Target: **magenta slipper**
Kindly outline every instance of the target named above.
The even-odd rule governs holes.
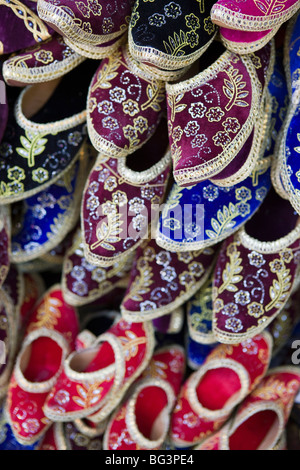
[[[300,7],[300,0],[272,1],[268,2],[264,1],[249,0],[245,2],[241,2],[238,0],[218,0],[213,6],[211,10],[211,18],[214,23],[220,26],[243,31],[266,31],[280,26],[294,15]]]
[[[163,120],[152,138],[139,150],[128,157],[110,158],[100,154],[91,172],[86,184],[83,195],[81,212],[82,232],[85,258],[92,264],[102,266],[110,266],[120,260],[134,250],[148,237],[148,231],[153,226],[152,222],[154,219],[152,209],[159,206],[164,199],[171,170],[171,157],[168,147],[168,137],[165,119]]]
[[[143,145],[154,133],[162,117],[165,106],[165,89],[164,82],[155,79],[149,74],[142,72],[136,61],[131,58],[126,45],[102,61],[92,80],[89,91],[87,116],[88,132],[92,143],[99,152],[112,157],[122,157],[134,152]]]
[[[22,51],[5,60],[3,66],[3,77],[7,84],[11,86],[24,86],[28,84],[38,83],[50,81],[62,76],[70,71],[86,59],[78,54],[67,45],[62,37],[57,34],[43,42]]]
[[[40,17],[56,31],[60,34],[65,37],[67,43],[75,50],[85,56],[91,58],[100,59],[109,56],[118,46],[128,28],[132,6],[132,0],[83,0],[79,2],[75,2],[72,0],[65,0],[57,2],[56,0],[38,0],[38,12]]]
[[[214,271],[213,302],[213,331],[217,340],[224,343],[236,343],[252,337],[265,329],[277,316],[287,303],[296,285],[299,275],[300,231],[299,218],[288,201],[280,198],[273,189],[267,196],[257,213],[237,232],[224,242],[219,253]]]
[[[201,71],[189,79],[178,83],[167,83],[166,88],[169,137],[173,162],[173,176],[179,186],[191,186],[207,179],[211,179],[222,173],[222,179],[242,171],[239,167],[240,158],[235,162],[246,143],[250,150],[254,137],[254,129],[264,104],[264,92],[271,74],[274,61],[274,43],[269,44],[255,55],[243,55],[239,56],[228,50],[224,50],[224,46],[216,40],[199,61]],[[242,168],[249,157],[249,152],[245,151],[242,160]],[[250,152],[253,167],[255,163],[254,154]],[[227,172],[226,170],[230,164],[234,166]]]
[[[121,306],[121,314],[128,321],[138,322],[145,320],[151,320],[169,314],[182,305],[194,295],[206,281],[213,267],[213,263],[216,255],[216,247],[211,247],[203,250],[178,253],[168,251],[159,247],[154,239],[146,240],[137,250],[131,273],[130,280],[124,297]]]

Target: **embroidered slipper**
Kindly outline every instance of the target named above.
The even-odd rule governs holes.
[[[232,413],[234,409],[260,382],[268,370],[272,347],[272,340],[269,333],[265,332],[261,335],[258,335],[250,340],[229,346],[221,343],[213,350],[199,369],[188,376],[181,388],[172,416],[170,430],[170,442],[178,448],[195,446],[206,437],[220,429]]]
[[[12,299],[2,287],[0,291],[0,318],[1,322],[0,333],[0,400],[5,399],[16,355],[18,342],[18,334],[19,324],[17,320],[15,307]]]
[[[183,348],[177,345],[170,345],[155,351],[148,366],[142,375],[134,384],[130,390],[128,397],[110,419],[104,435],[103,444],[103,450],[161,450],[169,432],[170,418],[185,372],[185,356]]]
[[[95,65],[92,61],[78,66],[72,71],[61,78],[50,82],[37,84],[25,88],[19,93],[16,101],[12,107],[7,128],[0,147],[0,176],[1,180],[0,191],[0,204],[9,204],[32,196],[45,189],[62,177],[71,167],[84,149],[84,145],[86,138],[86,95],[89,82],[94,71]]]
[[[300,388],[300,377],[299,368],[282,366],[277,368],[270,369],[255,389],[240,405],[236,413],[230,420],[216,435],[209,438],[198,446],[196,450],[274,450],[281,440],[287,424],[296,395]]]
[[[166,200],[164,209],[161,213],[157,224],[156,241],[159,246],[171,251],[182,252],[201,249],[215,245],[234,233],[250,219],[258,209],[264,200],[271,187],[270,171],[271,167],[271,157],[259,159],[251,175],[242,182],[231,187],[220,187],[209,181],[204,181],[189,187],[180,187],[175,181]]]
[[[231,29],[224,27],[220,27],[219,30],[220,38],[225,47],[229,50],[238,54],[250,54],[255,52],[259,50],[265,46],[276,34],[281,26],[277,26],[269,30],[261,31],[245,31],[237,29]]]
[[[12,375],[10,379],[5,406],[5,413],[16,440],[25,445],[31,445],[43,436],[52,423],[44,416],[43,405],[49,392],[55,384],[62,367],[63,360],[75,348],[75,339],[79,331],[78,315],[74,308],[65,303],[59,284],[49,289],[38,303],[32,314],[26,330],[21,349],[17,356]]]
[[[274,70],[269,85],[269,90],[272,102],[272,111],[271,126],[266,149],[266,153],[272,155],[271,176],[272,185],[276,191],[282,198],[287,199],[287,195],[283,187],[280,173],[277,172],[279,154],[275,150],[281,129],[284,123],[290,100],[288,90],[283,61],[283,51],[280,47],[276,52],[276,58],[274,66]]]
[[[211,182],[222,187],[231,187],[243,182],[246,178],[250,176],[257,164],[265,154],[265,151],[268,141],[271,123],[272,105],[271,96],[267,89],[265,89],[265,96],[262,100],[261,110],[259,116],[252,132],[241,150],[233,161],[223,170],[214,177],[209,179]]]
[[[79,418],[87,418],[93,422],[100,422],[107,418],[118,405],[129,387],[142,372],[148,364],[152,356],[154,344],[153,328],[151,322],[129,323],[122,319],[116,323],[105,333],[100,335],[89,347],[76,351],[68,356],[57,382],[47,397],[44,407],[45,416],[52,421],[72,421]]]
[[[127,280],[133,261],[133,254],[123,258],[110,267],[102,267],[90,264],[86,259],[84,255],[84,247],[82,239],[81,229],[79,227],[74,236],[72,244],[65,256],[62,271],[62,288],[65,298],[71,305],[78,306],[86,305],[101,299],[105,296],[119,287],[125,287],[127,284]]]
[[[129,26],[128,37],[129,50],[136,60],[151,66],[155,78],[157,68],[159,76],[165,75],[165,80],[169,80],[170,76],[168,72],[177,72],[190,66],[205,52],[215,37],[218,29],[212,22],[210,18],[210,11],[214,1],[210,0],[201,3],[188,0],[179,0],[168,2],[163,0],[147,3],[136,0],[133,9]]]
[[[78,428],[75,421],[73,422],[63,423],[53,423],[39,444],[37,450],[46,451],[52,450],[63,451],[81,451],[102,450],[102,436],[91,437],[81,432]]]
[[[217,342],[210,344],[204,344],[194,341],[191,337],[187,335],[185,340],[186,358],[187,364],[191,371],[195,371],[199,369],[200,366],[204,363],[208,356],[219,343]]]
[[[53,80],[64,75],[74,69],[75,67],[83,62],[85,58],[78,54],[67,45],[62,37],[55,33],[52,37],[45,41],[13,55],[4,61],[3,66],[3,78],[9,86],[21,86],[49,81]]]
[[[156,221],[155,216],[155,211],[164,200],[171,171],[171,156],[168,146],[168,138],[165,120],[162,120],[152,138],[139,150],[133,154],[126,157],[108,158],[100,154],[87,180],[82,199],[81,220],[85,257],[92,265],[110,266],[126,257],[138,247],[149,234]]]
[[[160,248],[154,239],[144,240],[142,245],[137,248],[135,259],[132,267],[130,279],[125,295],[121,304],[121,315],[128,321],[136,321],[151,320],[169,314],[177,308],[181,306],[195,294],[201,287],[208,277],[212,269],[212,264],[216,256],[216,246],[202,251],[194,251],[183,253],[174,253]]]
[[[294,132],[298,125],[300,107],[299,90],[297,83],[297,79],[299,72],[297,65],[299,61],[296,53],[298,37],[297,31],[299,30],[300,19],[298,15],[296,20],[291,22],[290,26],[287,32],[284,50],[284,61],[288,92],[290,100],[286,116],[278,137],[276,145],[276,152],[277,156],[273,171],[274,175],[274,181],[280,181],[282,185],[281,195],[289,200],[290,203],[298,214],[300,213],[299,184],[298,175],[299,177],[299,164],[298,160],[299,150],[299,133]]]
[[[87,114],[88,134],[93,145],[99,152],[111,157],[124,157],[142,147],[145,143],[155,132],[162,117],[165,106],[165,89],[164,82],[154,79],[142,71],[130,56],[126,45],[102,61],[92,79],[88,95],[88,107]]]
[[[79,53],[88,57],[96,59],[101,59],[110,56],[123,39],[124,35],[127,31],[131,13],[133,1],[131,0],[106,1],[100,0],[83,0],[80,2],[76,2],[69,0],[60,1],[59,4],[51,0],[38,0],[38,13],[41,19],[56,31],[67,39],[68,44],[74,49],[78,48]]]
[[[252,337],[266,328],[275,318],[284,307],[290,296],[298,276],[299,266],[299,242],[300,226],[298,219],[289,202],[279,197],[275,191],[271,190],[257,213],[236,233],[223,242],[216,264],[214,272],[213,303],[213,331],[218,341],[226,343],[235,343]]]
[[[227,0],[219,0],[211,7],[211,18],[214,24],[232,29],[244,31],[266,31],[280,26],[291,18],[298,10],[300,6],[299,0],[287,0],[286,2],[278,4],[274,3],[270,4],[266,2],[257,2],[253,0],[241,4],[236,0],[231,1]]]
[[[1,28],[0,55],[7,55],[24,49],[46,40],[53,34],[53,30],[43,22],[37,13],[37,4],[36,0],[11,0],[10,2],[2,1],[0,6]]]
[[[25,200],[15,203],[15,212],[17,215],[17,220],[12,221],[14,228],[11,240],[11,256],[12,262],[17,263],[29,261],[37,258],[47,253],[64,239],[67,235],[74,227],[79,220],[82,192],[88,172],[87,159],[83,150],[71,169],[66,172],[62,178],[48,188]]]
[[[259,52],[259,57],[246,55],[238,56],[234,53],[224,49],[223,45],[215,40],[212,45],[200,59],[201,71],[195,74],[192,78],[176,83],[167,83],[166,88],[169,137],[173,161],[173,173],[175,181],[181,186],[189,186],[214,177],[227,167],[237,156],[253,131],[262,107],[263,91],[267,85],[267,79],[270,75],[273,62],[274,42],[270,42],[263,50]]]

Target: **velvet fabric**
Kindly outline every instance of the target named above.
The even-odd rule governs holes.
[[[257,2],[253,0],[245,2],[240,2],[237,0],[219,0],[212,6],[211,13],[211,17],[213,22],[222,26],[229,27],[233,29],[248,31],[266,31],[273,27],[281,25],[295,14],[299,8],[299,0],[289,0],[279,4],[274,1],[270,3],[262,1],[263,2]]]
[[[43,407],[45,400],[57,376],[59,364],[63,359],[62,347],[56,342],[59,336],[66,349],[65,354],[70,353],[75,346],[75,339],[79,331],[79,324],[76,310],[64,301],[61,290],[59,285],[55,285],[48,290],[37,304],[31,315],[26,329],[22,347],[18,355],[10,380],[5,405],[9,423],[16,440],[23,445],[32,445],[44,435],[51,423],[45,418]],[[18,367],[18,360],[28,346],[30,352],[27,364],[22,364],[23,368],[21,376]],[[51,332],[55,332],[53,339],[51,339]],[[27,337],[29,343],[24,342]],[[24,376],[26,381],[24,386]]]
[[[91,82],[88,97],[88,131],[92,143],[97,150],[105,155],[113,157],[125,156],[136,151],[153,135],[162,117],[165,107],[165,88],[163,82],[152,78],[150,75],[144,76],[134,61],[128,59],[127,47],[125,44],[107,58],[102,60]]]
[[[155,447],[151,445],[155,438],[151,438],[151,432],[156,418],[159,418],[160,414],[164,414],[163,423],[160,424],[161,433],[166,439],[169,426],[171,410],[174,404],[174,397],[168,407],[166,392],[160,382],[167,382],[174,392],[175,397],[179,392],[185,371],[185,356],[182,348],[175,345],[171,345],[166,347],[157,349],[154,353],[148,366],[135,383],[126,399],[109,420],[104,436],[103,445],[104,450],[116,451],[121,450],[159,450],[163,448],[161,444]],[[128,420],[130,419],[129,404],[136,389],[144,380],[145,382],[138,395],[134,400],[134,406],[135,414],[134,419],[137,425],[138,435],[132,435],[128,426]],[[143,444],[138,439],[139,437],[146,438],[149,444],[148,448],[147,441]]]
[[[203,285],[212,269],[213,262],[215,258],[217,250],[216,246],[202,251],[194,251],[182,253],[171,252],[159,247],[154,239],[144,240],[142,245],[137,248],[135,257],[131,272],[130,279],[121,307],[121,313],[125,318],[140,321],[137,319],[153,319],[170,313],[182,305],[193,296],[196,291]]]
[[[190,186],[215,176],[225,169],[237,156],[253,130],[261,104],[261,86],[264,87],[268,69],[271,64],[271,45],[269,44],[259,53],[258,57],[238,56],[226,49],[225,53],[215,40],[205,54],[206,60],[202,59],[204,69],[190,79],[179,83],[166,85],[168,122],[169,126],[169,139],[172,153],[175,181],[181,186]],[[236,94],[230,91],[236,87]]]
[[[145,323],[129,323],[122,319],[117,322],[107,331],[119,342],[124,355],[124,364],[119,362],[120,360],[104,336],[101,344],[101,334],[93,345],[93,353],[82,371],[82,365],[75,376],[71,374],[74,369],[67,369],[65,363],[56,383],[46,398],[44,409],[46,416],[53,421],[73,421],[74,419],[87,417],[95,423],[97,416],[109,401],[109,410],[101,420],[105,419],[121,400],[126,390],[147,366],[153,351],[153,330],[148,328]],[[113,385],[120,373],[123,377],[117,391]],[[76,358],[85,357],[85,348],[75,353]],[[136,353],[131,354],[132,347]],[[95,371],[94,378],[90,375]],[[92,345],[87,348],[89,352]],[[86,401],[85,397],[90,397]]]
[[[37,13],[37,2],[29,0],[13,0],[0,5],[0,15],[1,19],[0,32],[0,54],[8,54],[13,53],[34,45],[47,39],[53,34],[53,30],[44,23],[39,17]]]
[[[86,161],[85,154],[82,159],[77,159],[71,169],[67,173],[65,177],[53,184],[43,191],[22,201],[15,203],[12,208],[12,212],[15,216],[12,221],[15,229],[11,239],[11,255],[14,262],[25,262],[39,257],[48,252],[58,244],[62,242],[69,232],[73,229],[79,218],[79,207],[83,188],[87,174]]]
[[[164,70],[173,70],[190,65],[203,53],[203,49],[208,46],[210,42],[217,32],[217,28],[212,22],[210,18],[210,10],[214,2],[210,0],[201,3],[190,0],[180,0],[172,1],[168,3],[162,0],[155,0],[151,2],[144,2],[140,0],[136,0],[134,6],[129,27],[129,41],[131,53],[136,59]]]
[[[12,101],[8,123],[0,148],[0,161],[1,165],[0,174],[1,183],[0,200],[3,204],[10,203],[30,197],[54,183],[74,164],[80,153],[84,151],[84,145],[86,138],[86,114],[85,107],[90,68],[84,69],[79,66],[63,78],[45,105],[28,121],[24,116],[22,110],[23,96],[31,91],[30,87],[23,89]],[[93,71],[95,64],[90,64]]]
[[[265,159],[258,165],[249,177],[239,184],[228,187],[220,187],[209,181],[204,181],[187,188],[179,187],[175,182],[166,200],[165,208],[159,219],[157,239],[158,245],[178,251],[183,250],[200,249],[222,241],[236,231],[250,219],[263,202],[271,187],[270,168],[270,161]]]
[[[236,342],[259,333],[274,319],[287,302],[297,278],[297,272],[299,264],[299,244],[297,218],[288,201],[282,199],[273,192],[269,194],[260,209],[248,223],[239,231],[225,240],[219,254],[214,273],[214,297],[213,302],[214,332],[217,339],[223,342]],[[246,242],[241,233],[244,229],[245,235],[250,237],[250,241]]]
[[[155,225],[159,207],[164,200],[171,171],[171,156],[167,149],[167,135],[164,131],[165,127],[159,127],[153,137],[139,150],[129,157],[109,158],[100,154],[89,176],[84,190],[81,209],[82,231],[85,255],[89,262],[101,266],[111,265],[130,253],[148,237],[151,227]]]
[[[38,12],[40,17],[49,23],[62,35],[79,42],[88,44],[91,38],[92,44],[95,45],[110,41],[110,35],[120,35],[127,29],[132,7],[133,0],[118,0],[117,2],[112,0],[84,0],[80,2],[75,2],[72,0],[38,0]]]
[[[49,39],[17,53],[5,60],[3,64],[3,73],[4,79],[9,86],[23,86],[34,83],[39,83],[57,78],[64,75],[69,72],[86,59],[80,56],[67,45],[62,37],[57,34],[53,34]]]
[[[178,447],[192,447],[196,445],[206,437],[219,430],[229,417],[236,404],[236,399],[240,402],[255,388],[267,371],[269,364],[272,346],[267,335],[258,335],[247,343],[246,347],[241,343],[229,346],[224,344],[217,345],[197,371],[191,373],[182,386],[175,405],[171,419],[170,434],[171,442]],[[242,392],[243,379],[237,373],[234,363],[238,364],[246,369],[249,379],[248,387],[244,388]],[[218,366],[213,362],[213,368],[209,369],[209,362],[218,360]],[[202,406],[202,413],[197,408],[197,402]],[[234,362],[230,365],[225,362],[229,359]],[[201,376],[201,369],[205,370]],[[230,402],[234,395],[235,400]],[[191,399],[192,392],[195,397]],[[207,371],[204,367],[208,367]]]
[[[63,263],[62,276],[62,287],[65,297],[71,304],[76,306],[85,305],[93,302],[98,301],[122,285],[125,289],[126,280],[130,271],[133,258],[131,254],[127,257],[109,267],[102,267],[89,263],[84,256],[84,246],[82,240],[81,228],[77,228],[72,240],[72,244],[65,255]]]
[[[237,411],[226,426],[214,436],[207,439],[196,450],[276,450],[278,444],[282,438],[290,416],[295,397],[300,388],[300,377],[296,368],[290,368],[282,366],[277,369],[270,369],[254,391],[242,402]],[[277,422],[280,415],[281,423]],[[280,445],[279,450],[283,450]]]

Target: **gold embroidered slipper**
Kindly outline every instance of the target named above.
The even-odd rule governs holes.
[[[60,244],[73,229],[79,219],[80,211],[80,205],[83,189],[89,169],[87,157],[84,145],[80,151],[76,160],[70,169],[64,173],[64,176],[48,187],[35,195],[27,198],[12,205],[12,215],[12,223],[14,228],[11,239],[11,260],[15,263],[22,263],[36,259],[46,254]]]
[[[207,49],[216,35],[218,29],[212,22],[210,18],[210,10],[215,0],[207,0],[200,3],[193,0],[179,0],[168,2],[164,0],[158,0],[146,3],[140,0],[136,0],[133,9],[129,26],[128,37],[129,50],[134,58],[141,63],[150,67],[153,77],[163,77],[168,82],[172,71],[178,78],[181,71],[192,65]]]
[[[83,0],[79,2],[75,2],[72,0],[65,0],[57,2],[52,0],[38,0],[38,13],[41,19],[65,38],[68,45],[80,54],[93,59],[100,59],[111,56],[111,54],[126,37],[129,22],[132,8],[133,0]]]
[[[43,190],[61,178],[74,164],[86,140],[86,99],[89,83],[95,69],[94,61],[86,61],[63,77],[50,82],[37,84],[23,88],[12,107],[7,128],[0,146],[0,204],[7,204],[27,198]]]
[[[46,416],[53,421],[72,421],[76,419],[88,418],[91,422],[100,422],[107,418],[114,409],[120,402],[129,387],[147,366],[153,353],[154,343],[154,334],[151,322],[129,323],[122,319],[112,325],[108,331],[102,334],[87,347],[71,353],[65,361],[63,368],[56,384],[48,395],[43,408]]]
[[[286,428],[296,396],[300,389],[300,377],[299,368],[292,366],[281,366],[276,368],[271,368],[252,392],[239,406],[235,413],[219,432],[212,436],[196,447],[196,450],[242,450],[255,451],[278,450],[284,446]]]
[[[154,239],[144,240],[142,245],[137,248],[129,283],[125,295],[121,304],[121,315],[128,321],[132,321],[136,322],[150,320],[169,314],[182,305],[194,295],[206,281],[213,267],[213,263],[217,252],[216,246],[202,250],[179,253],[168,251],[159,247]]]
[[[236,30],[246,31],[254,32],[267,31],[275,27],[279,27],[285,22],[289,20],[298,10],[300,6],[300,0],[289,0],[279,3],[275,1],[267,2],[257,2],[256,0],[252,0],[242,3],[237,0],[219,0],[212,6],[211,13],[211,18],[214,23],[221,26]]]
[[[280,27],[281,26],[277,26],[269,30],[263,31],[245,31],[236,29],[231,29],[223,27],[219,27],[219,32],[220,38],[225,47],[229,50],[238,54],[250,54],[255,52],[259,50],[265,46],[277,33]]]
[[[126,398],[109,420],[104,436],[103,443],[104,450],[161,450],[168,434],[170,423],[170,418],[184,375],[186,366],[184,349],[180,345],[172,344],[171,345],[159,348],[155,351],[147,368],[132,386]]]
[[[293,291],[298,280],[300,241],[300,229],[299,218],[288,201],[280,198],[273,188],[271,189],[256,214],[237,232],[229,237],[223,244],[219,253],[214,272],[213,303],[213,331],[217,340],[224,343],[236,343],[250,338],[264,330],[276,317],[285,306]]]
[[[67,45],[62,37],[56,34],[47,40],[23,51],[14,54],[4,61],[3,66],[3,78],[9,86],[24,86],[30,84],[50,81],[62,76],[69,72],[86,59],[78,54]]]
[[[164,200],[171,171],[171,156],[168,144],[168,136],[166,124],[166,120],[162,119],[152,137],[143,147],[127,157],[109,158],[100,153],[86,183],[83,194],[81,212],[81,223],[85,257],[89,263],[103,267],[110,266],[126,257],[132,252],[149,236],[149,232],[153,225],[155,211]]]
[[[65,302],[59,285],[55,283],[42,297],[36,305],[30,317],[21,346],[18,353],[10,379],[5,404],[5,413],[15,438],[20,443],[26,445],[35,443],[45,434],[52,422],[45,417],[43,406],[46,398],[59,376],[64,360],[75,347],[75,339],[79,332],[79,325],[77,311]]]
[[[82,238],[81,229],[78,227],[73,237],[71,246],[67,251],[64,258],[62,269],[62,288],[65,298],[71,305],[78,306],[82,306],[99,300],[119,287],[125,287],[132,264],[134,254],[129,253],[128,257],[125,256],[118,262],[109,267],[102,267],[90,264],[86,259],[84,255],[84,246]]]
[[[131,56],[128,50],[128,45],[124,45],[106,59],[102,60],[91,82],[88,95],[88,105],[87,115],[88,133],[92,144],[100,153],[114,158],[124,157],[134,152],[143,146],[154,134],[163,116],[165,109],[165,84],[160,80],[154,79],[151,74],[143,71]]]
[[[170,442],[177,448],[189,448],[198,444],[204,439],[220,429],[230,417],[238,405],[255,389],[267,372],[270,363],[272,347],[272,337],[267,331],[262,334],[256,336],[250,340],[232,345],[218,344],[208,356],[203,364],[194,372],[187,376],[178,395],[171,419],[170,434]]]
[[[215,177],[227,167],[238,155],[253,131],[258,118],[262,103],[262,93],[266,78],[264,74],[265,68],[271,67],[272,62],[271,55],[272,47],[268,44],[258,58],[247,55],[239,56],[225,49],[219,41],[214,41],[196,65],[198,72],[192,78],[175,83],[167,83],[166,87],[169,136],[173,162],[173,173],[175,181],[181,186],[190,186],[207,179]]]

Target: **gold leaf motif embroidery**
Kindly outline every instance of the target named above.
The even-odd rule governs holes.
[[[218,210],[217,215],[217,219],[213,218],[211,220],[211,225],[213,230],[206,230],[206,235],[211,239],[216,238],[220,236],[228,230],[232,229],[235,225],[234,219],[239,215],[239,211],[237,206],[232,203],[230,203],[228,207],[223,205],[223,210]]]
[[[246,81],[242,81],[243,75],[239,74],[239,70],[234,68],[232,65],[225,71],[228,76],[229,80],[224,79],[223,91],[225,95],[229,100],[225,108],[228,112],[234,106],[244,107],[248,107],[249,105],[244,99],[249,95],[249,91],[245,90],[246,85]]]
[[[218,290],[219,294],[226,290],[231,292],[235,292],[239,289],[234,285],[239,282],[244,278],[239,273],[244,269],[241,265],[242,260],[240,256],[240,252],[238,251],[235,243],[233,243],[228,246],[227,250],[227,254],[229,257],[229,262],[226,263],[226,267],[223,271],[222,276],[223,283]]]
[[[42,304],[38,309],[37,314],[37,321],[31,324],[30,331],[34,329],[44,327],[48,329],[54,329],[58,322],[61,317],[61,313],[60,309],[63,304],[59,299],[48,296]]]
[[[79,406],[83,408],[86,408],[91,406],[98,402],[101,397],[102,392],[104,388],[100,386],[100,383],[95,383],[89,386],[81,385],[77,385],[76,389],[79,396],[74,396],[72,397],[74,402]]]
[[[37,134],[26,131],[25,133],[26,137],[21,135],[20,140],[22,147],[16,148],[16,152],[22,157],[27,159],[28,167],[35,167],[35,157],[43,153],[45,146],[49,140],[44,138],[48,133],[41,134]]]
[[[127,361],[134,357],[138,354],[139,350],[138,346],[143,345],[141,344],[146,344],[146,338],[144,337],[139,337],[134,333],[131,331],[126,330],[128,331],[125,332],[125,336],[121,337],[121,335],[119,338],[122,345],[123,351],[125,352],[125,356]]]
[[[94,250],[100,246],[105,249],[111,251],[115,251],[115,247],[111,243],[116,243],[120,241],[121,226],[123,222],[120,218],[120,214],[116,213],[117,214],[108,214],[105,221],[104,221],[98,225],[96,233],[98,241],[94,243],[91,247],[92,250]]]

